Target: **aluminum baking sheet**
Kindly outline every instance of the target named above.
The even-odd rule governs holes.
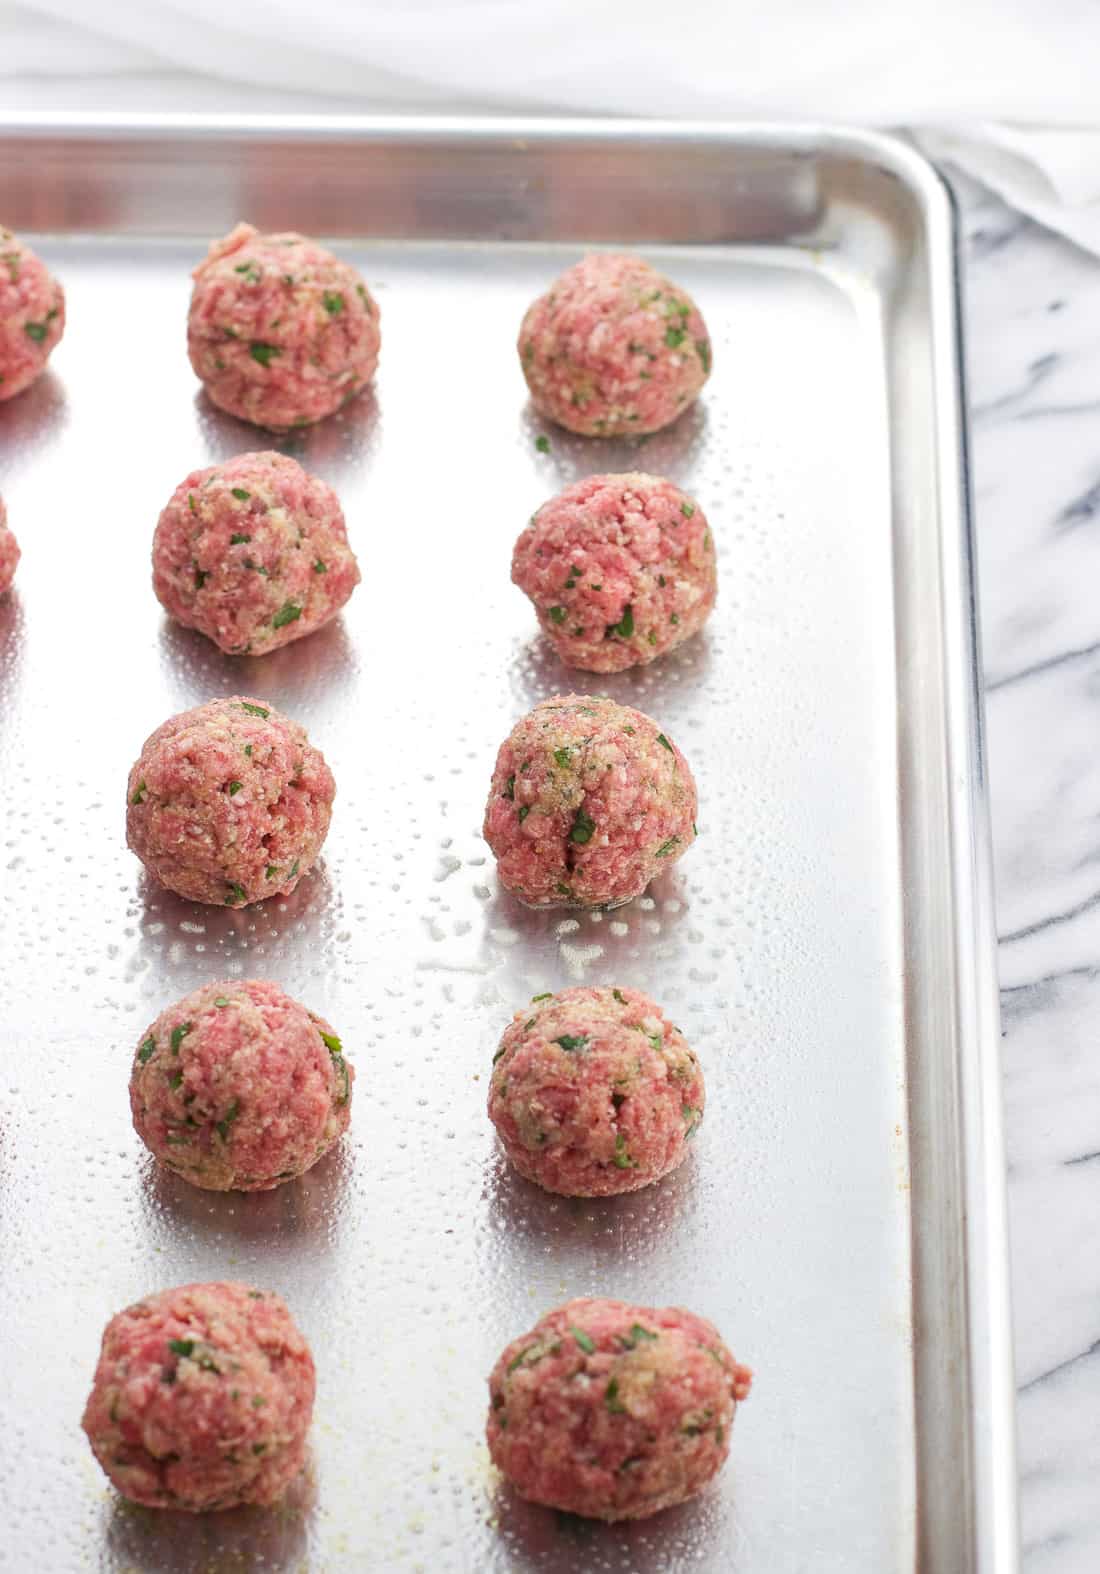
[[[835,133],[563,125],[26,121],[0,134],[0,215],[34,242],[66,285],[69,327],[47,377],[0,411],[0,484],[24,553],[15,593],[0,605],[1,1235],[3,1567],[19,1571],[376,1570],[1000,1574],[1014,1566],[1011,1417],[989,909],[949,203],[933,172],[889,140]],[[545,696],[590,682],[557,665],[508,575],[511,542],[536,505],[581,474],[643,467],[697,493],[716,530],[721,598],[707,633],[650,668],[589,683],[656,716],[687,752],[700,784],[700,844],[641,898],[608,914],[528,913],[500,891],[479,827],[495,749],[515,718]],[[276,443],[338,488],[365,578],[341,620],[265,659],[231,659],[165,620],[149,586],[149,541],[159,509],[187,470],[270,442],[199,395],[183,349],[190,266],[238,218],[321,233],[362,270],[382,306],[383,356],[375,389],[332,421]],[[554,1303],[586,1293],[689,1306],[713,1319],[757,1376],[722,1477],[695,1503],[634,1526],[599,1527],[521,1503],[496,1479],[484,1447],[485,1378],[500,1347]],[[106,1487],[77,1424],[107,1317],[152,1288],[229,1276],[283,1292],[316,1352],[319,1380],[310,1469],[283,1508],[190,1517],[134,1509]],[[269,976],[336,1023],[358,1072],[350,1138],[304,1179],[263,1195],[210,1196],[155,1168],[130,1130],[125,1081],[138,1034],[165,1004],[211,978]],[[507,1172],[483,1110],[491,1055],[511,1011],[533,994],[579,982],[641,986],[668,1005],[704,1061],[708,1112],[688,1164],[661,1185],[615,1201],[555,1200]],[[322,864],[289,901],[224,912],[182,902],[151,885],[123,843],[125,773],[145,736],[168,714],[234,690],[262,695],[306,725],[334,768],[340,794]],[[698,407],[650,441],[599,444],[549,429],[530,411],[512,345],[524,305],[588,245],[635,245],[698,298],[714,335],[714,374]]]

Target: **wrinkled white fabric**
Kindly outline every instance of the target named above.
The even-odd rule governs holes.
[[[169,0],[0,0],[0,109],[460,110],[558,112],[844,122],[910,128],[933,156],[950,159],[1021,209],[1100,255],[1100,96],[1095,81],[1100,52],[1100,6],[1093,0],[759,0],[467,0]]]

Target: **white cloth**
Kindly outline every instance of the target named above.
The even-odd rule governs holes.
[[[933,156],[952,160],[1022,210],[1100,255],[1100,4],[1093,0],[685,0],[230,0],[0,0],[0,108],[444,110],[467,109],[843,122],[909,128]]]

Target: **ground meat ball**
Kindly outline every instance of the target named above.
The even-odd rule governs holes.
[[[198,629],[227,653],[262,654],[311,633],[336,615],[361,579],[356,559],[348,544],[343,512],[333,489],[308,473],[293,459],[274,452],[244,454],[220,465],[193,472],[179,485],[159,518],[153,545],[154,591],[168,613],[183,625]]]
[[[258,699],[238,696],[218,699],[170,718],[148,738],[128,779],[127,843],[159,882],[186,899],[221,905],[244,906],[274,895],[288,895],[315,862],[328,830],[336,785],[321,753],[312,747],[303,728]]]
[[[11,586],[21,554],[16,538],[7,525],[7,516],[3,499],[0,497],[0,594],[6,592]]]
[[[595,672],[616,672],[654,659],[699,631],[713,608],[716,592],[715,552],[709,525],[699,505],[670,481],[639,473],[593,476],[573,484],[538,510],[514,546],[511,578],[533,601],[543,628],[565,664]]]
[[[193,368],[214,404],[247,421],[276,430],[310,424],[334,412],[367,385],[375,371],[380,345],[379,310],[357,271],[312,240],[295,233],[262,235],[251,225],[239,224],[228,236],[212,245],[206,258],[193,270],[194,286],[188,320],[188,352]]]
[[[197,1511],[276,1502],[302,1467],[315,1393],[315,1368],[308,1346],[279,1296],[232,1282],[183,1285],[147,1297],[114,1316],[106,1327],[92,1389],[81,1422],[98,1462],[122,1496],[150,1507]]]
[[[697,1495],[724,1463],[737,1402],[747,1397],[753,1375],[736,1362],[711,1323],[679,1308],[653,1309],[605,1299],[576,1299],[554,1310],[504,1350],[491,1374],[487,1437],[493,1461],[523,1497],[561,1510],[610,1521],[644,1517]]]
[[[135,1130],[157,1159],[197,1186],[217,1190],[266,1190],[307,1171],[348,1128],[353,1072],[330,1025],[267,981],[227,981],[203,986],[162,1013],[143,1036],[135,1053],[130,1081],[130,1100]]]
[[[569,1196],[598,1196],[634,1191],[666,1175],[681,1163],[704,1114],[705,1092],[701,1067],[679,1030],[666,1020],[659,1006],[639,990],[577,987],[537,997],[514,1017],[495,1056],[488,1101],[489,1114],[509,1157],[521,1174],[550,1191]]]
[[[674,743],[645,714],[607,699],[573,694],[549,698],[518,722],[498,752],[482,831],[497,860],[503,886],[530,906],[617,906],[640,894],[654,877],[675,862],[694,841],[697,794],[690,767]]]
[[[65,324],[65,301],[62,289],[36,254],[8,230],[0,228],[0,402],[18,395],[39,376],[63,333]]]
[[[614,254],[590,255],[569,269],[527,310],[517,344],[533,403],[540,412],[568,429],[585,435],[612,436],[651,433],[666,427],[697,397],[711,370],[711,345],[705,322],[690,296],[638,257]]]

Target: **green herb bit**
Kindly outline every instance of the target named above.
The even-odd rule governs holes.
[[[521,825],[526,819],[530,812],[530,806],[524,805],[518,809],[518,818]]]
[[[245,544],[251,542],[252,538],[250,534],[237,532],[231,535],[229,545]]]
[[[173,1339],[168,1341],[168,1348],[171,1353],[184,1358],[192,1357],[195,1341],[186,1339]]]
[[[224,1141],[228,1139],[229,1128],[240,1112],[240,1104],[238,1099],[234,1099],[229,1106],[227,1111],[222,1120],[216,1123],[216,1129]]]
[[[563,769],[569,767],[571,760],[571,748],[567,746],[554,750],[554,756],[555,762]]]
[[[313,566],[313,571],[318,574],[322,574],[327,573],[327,565],[321,560],[319,559],[314,561]]]
[[[141,1064],[146,1064],[156,1051],[157,1046],[154,1038],[151,1034],[140,1046],[137,1057]]]
[[[686,332],[683,328],[673,327],[669,327],[666,331],[664,338],[664,342],[667,347],[675,349],[681,345],[686,336]]]
[[[696,510],[694,505],[686,501],[681,504],[681,512],[684,517],[689,518],[693,517]]]
[[[663,575],[658,575],[658,583],[661,588],[664,588],[666,584],[666,577]]]
[[[196,568],[194,574],[195,589],[201,589],[209,576],[207,572],[201,570]]]
[[[613,998],[621,1004],[627,1005],[627,1003],[625,998],[620,989],[616,988],[612,990]]]
[[[270,864],[266,867],[265,874],[265,878],[270,879],[278,874],[278,866]]]
[[[679,615],[675,613],[672,613],[669,620],[671,625],[678,625],[680,621]]]
[[[290,870],[290,878],[295,877],[298,873],[301,861],[296,859]]]
[[[631,725],[626,725],[621,729],[626,735],[635,736],[636,729]]]
[[[657,1341],[660,1335],[637,1323],[633,1323],[628,1334],[620,1336],[622,1344],[628,1349],[634,1349],[642,1341]]]
[[[705,534],[703,544],[704,550],[710,551],[712,548],[711,536],[709,531]]]
[[[657,645],[657,636],[654,630],[650,630],[647,636],[648,643],[652,646]]]
[[[618,1397],[618,1378],[612,1378],[609,1382],[605,1391],[605,1404],[608,1411],[614,1414],[626,1414],[626,1407]]]
[[[569,897],[573,894],[569,885],[559,881],[555,887],[557,893]]]
[[[704,372],[709,375],[711,367],[711,348],[708,340],[695,340],[695,346],[696,352],[702,365]]]
[[[262,1455],[266,1450],[268,1446],[266,1443],[254,1443],[252,1446],[252,1452],[254,1456]]]
[[[222,1009],[228,1007],[230,1003],[229,997],[220,996],[215,998],[214,1004],[217,1008]]]
[[[551,446],[549,439],[546,435],[540,434],[535,441],[535,446],[537,451],[543,454],[549,454]]]
[[[596,1348],[595,1343],[587,1333],[575,1327],[571,1327],[571,1331],[577,1344],[585,1354],[593,1354]]]
[[[506,1046],[501,1046],[494,1055],[492,1059],[492,1063],[494,1066],[507,1051]]]
[[[590,1042],[589,1036],[585,1035],[575,1036],[563,1035],[552,1041],[561,1046],[563,1050],[570,1053],[582,1051]]]
[[[253,753],[253,745],[250,743],[244,746],[243,752],[247,757],[251,757]]]
[[[182,1070],[178,1070],[167,1077],[169,1087],[174,1091],[180,1087],[183,1079],[183,1074]]]
[[[362,283],[356,283],[356,290],[361,301],[366,308],[370,313],[370,299],[366,289]]]
[[[190,1034],[193,1028],[193,1023],[189,1021],[178,1025],[173,1029],[170,1038],[171,1053],[178,1054],[184,1038]]]
[[[532,997],[532,1003],[535,1003],[552,998],[552,992],[545,992]]]
[[[302,615],[303,608],[288,600],[272,618],[272,628],[279,629],[296,620]]]
[[[132,805],[138,805],[142,803],[147,795],[148,790],[144,778],[138,785],[130,800]]]
[[[687,1124],[688,1129],[685,1134],[685,1140],[691,1139],[701,1122],[702,1114],[701,1110],[686,1104],[682,1104],[682,1117]]]
[[[506,800],[514,801],[515,773],[509,775],[503,795]]]
[[[616,1137],[615,1148],[613,1156],[613,1164],[620,1169],[627,1169],[635,1167],[635,1161],[631,1158],[627,1149],[625,1136],[620,1132]]]
[[[266,368],[270,368],[271,360],[283,353],[279,347],[263,342],[252,342],[249,347],[251,356],[257,363]]]
[[[674,748],[667,738],[663,733],[659,733],[656,741],[670,752],[675,753]]]
[[[324,308],[329,315],[336,315],[344,310],[345,302],[343,295],[338,292],[325,291],[322,298]]]
[[[632,606],[628,604],[625,609],[620,622],[616,624],[608,625],[606,629],[605,637],[617,635],[623,638],[630,638],[634,632],[634,622]]]
[[[243,783],[235,779],[228,784],[228,792],[230,796],[235,796],[239,791],[243,789]]]
[[[24,324],[24,330],[28,336],[36,343],[41,343],[46,337],[48,331],[47,322],[29,322]]]
[[[234,271],[245,276],[246,281],[250,283],[259,283],[261,276],[261,271],[254,261],[250,260],[235,266]]]
[[[198,511],[194,495],[193,493],[188,493],[188,503],[190,511],[193,515],[197,515]]]
[[[240,708],[249,714],[266,720],[270,716],[270,711],[263,707],[246,702],[240,702]]]
[[[249,499],[251,495],[249,491],[240,487],[233,487],[230,494],[236,499],[240,501],[244,501]]]
[[[565,621],[567,614],[566,609],[558,604],[548,609],[548,615],[553,623],[560,625]]]
[[[229,894],[226,899],[225,905],[233,906],[243,902],[246,894],[244,889],[239,883],[233,883],[229,885]]]
[[[670,855],[679,842],[679,837],[675,836],[666,841],[657,851],[655,856],[658,858],[664,858]]]
[[[595,822],[582,808],[578,811],[570,831],[570,840],[576,845],[585,845],[590,841],[596,828]]]
[[[331,1053],[336,1054],[342,1053],[342,1043],[339,1037],[333,1034],[327,1033],[319,1029],[320,1036],[325,1045]]]

